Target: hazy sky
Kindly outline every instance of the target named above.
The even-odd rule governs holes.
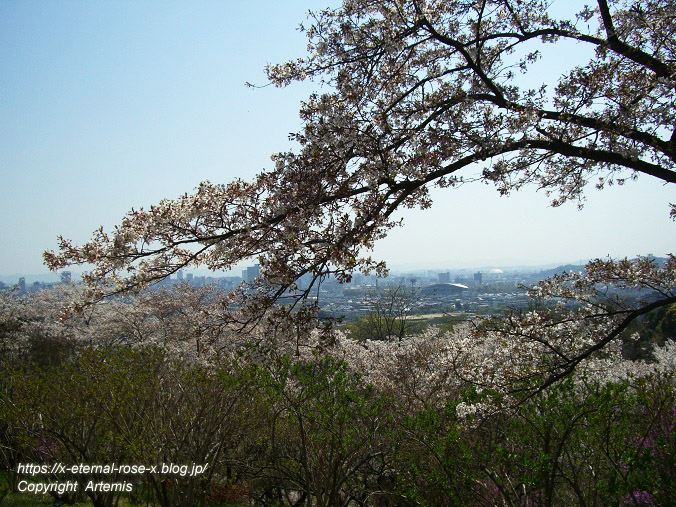
[[[99,226],[109,229],[129,210],[192,191],[200,181],[226,182],[236,177],[248,179],[270,165],[269,154],[289,148],[288,134],[299,129],[298,104],[313,88],[312,84],[296,84],[284,89],[269,87],[252,90],[243,83],[265,84],[264,65],[304,55],[306,40],[295,29],[309,9],[324,6],[315,0],[181,2],[177,1],[0,1],[0,274],[43,272],[42,251],[55,247],[58,234],[84,243]],[[567,262],[601,256],[663,255],[674,250],[676,227],[668,218],[668,201],[676,201],[674,189],[644,177],[626,186],[599,192],[589,189],[587,206],[579,212],[573,204],[551,209],[545,196],[532,189],[501,199],[494,188],[480,184],[436,192],[432,210],[405,212],[406,227],[395,230],[377,246],[374,256],[388,260],[392,266],[452,267]],[[570,61],[572,48],[563,48],[563,53],[543,64],[543,72],[554,71],[564,60]]]

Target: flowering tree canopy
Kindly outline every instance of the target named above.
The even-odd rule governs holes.
[[[520,383],[528,382],[531,375],[547,375],[539,388],[543,389],[570,374],[581,363],[591,358],[598,364],[599,358],[593,355],[604,348],[605,368],[611,370],[610,365],[616,366],[619,362],[610,359],[614,351],[606,346],[615,341],[615,354],[619,357],[619,344],[616,339],[639,317],[663,306],[676,304],[676,257],[671,254],[661,268],[651,258],[641,258],[631,261],[596,260],[588,263],[584,272],[563,273],[542,281],[528,291],[535,300],[557,303],[543,309],[511,314],[488,325],[477,334],[485,336],[486,332],[506,344],[502,352],[509,359],[502,362],[501,368],[513,371],[504,383],[517,390]]]
[[[342,7],[310,14],[308,54],[304,58],[267,68],[269,81],[281,87],[295,80],[313,79],[329,85],[330,92],[311,96],[300,108],[305,127],[292,137],[299,149],[273,155],[275,167],[249,182],[239,180],[226,184],[202,183],[195,193],[128,213],[111,234],[100,229],[89,242],[79,247],[61,237],[59,252],[45,252],[46,263],[54,270],[73,264],[94,264],[94,268],[84,279],[89,288],[88,301],[95,301],[111,294],[139,291],[185,267],[204,265],[212,269],[227,269],[248,258],[258,257],[262,275],[255,290],[235,290],[230,301],[257,314],[294,289],[297,278],[309,272],[315,282],[331,272],[344,282],[357,270],[384,272],[385,266],[363,254],[396,223],[392,213],[403,207],[430,207],[429,187],[452,187],[469,178],[494,183],[503,195],[531,182],[551,194],[555,206],[569,200],[581,202],[584,185],[592,180],[599,188],[643,173],[672,184],[676,182],[676,14],[672,0],[592,1],[564,20],[553,17],[545,0],[345,0]],[[588,60],[543,81],[532,71],[547,46],[568,40],[590,48]],[[308,291],[295,291],[300,300]]]

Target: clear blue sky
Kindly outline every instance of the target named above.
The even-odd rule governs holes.
[[[58,233],[77,242],[85,242],[100,225],[111,229],[127,211],[191,191],[201,181],[226,182],[235,177],[248,179],[270,165],[269,154],[289,148],[288,133],[299,129],[298,104],[313,89],[311,84],[251,90],[243,83],[265,84],[264,65],[302,56],[306,41],[295,29],[309,9],[324,6],[318,1],[114,1],[0,1],[0,274],[43,273],[41,251],[55,247]],[[530,190],[501,199],[493,188],[478,184],[438,192],[432,210],[405,212],[406,227],[396,230],[376,247],[375,256],[389,261],[392,266],[449,267],[565,262],[600,256],[662,255],[674,250],[675,225],[668,218],[668,201],[676,201],[673,190],[645,177],[624,187],[599,192],[589,189],[587,206],[580,212],[572,205],[551,209],[545,196]]]

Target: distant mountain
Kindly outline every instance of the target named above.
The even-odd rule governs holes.
[[[540,271],[540,274],[544,277],[548,277],[556,274],[560,274],[564,272],[575,271],[584,271],[584,264],[566,264],[550,269]],[[659,267],[663,266],[667,259],[663,257],[656,257],[650,254],[646,255],[655,261]],[[637,260],[635,258],[630,260]]]
[[[564,265],[558,266],[557,267],[539,271],[543,278],[552,276],[556,274],[560,274],[566,272],[575,271],[575,272],[584,270],[584,265],[576,264],[568,264]]]

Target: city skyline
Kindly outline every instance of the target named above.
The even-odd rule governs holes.
[[[447,273],[451,276],[464,275],[471,276],[477,272],[487,274],[503,273],[507,274],[524,273],[528,274],[537,273],[575,266],[583,267],[590,259],[578,259],[577,261],[536,264],[524,264],[504,265],[498,264],[461,266],[457,265],[448,265],[406,266],[402,265],[390,267],[388,277],[382,278],[386,283],[398,277],[417,276],[437,277]],[[259,274],[259,265],[242,265],[244,269],[234,269],[227,271],[211,271],[205,268],[187,269],[181,269],[166,279],[175,281],[199,279],[206,280],[232,279],[237,278],[250,282],[253,278],[246,273],[255,269]],[[49,284],[63,282],[64,277],[73,282],[80,283],[80,275],[85,271],[77,268],[70,268],[56,272],[45,271],[40,273],[16,273],[8,274],[0,272],[0,282],[10,286],[18,283],[19,278],[24,278],[27,285],[36,281]],[[376,277],[375,272],[368,275],[356,272],[357,277]],[[646,257],[653,257],[662,262],[665,258],[648,253]]]

